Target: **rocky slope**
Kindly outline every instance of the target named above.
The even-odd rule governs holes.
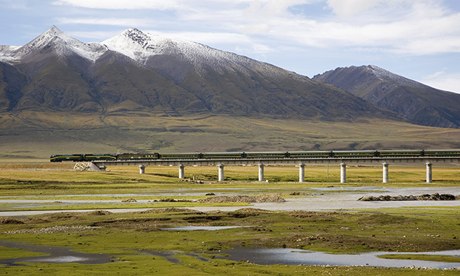
[[[194,113],[292,117],[338,120],[383,116],[380,111],[363,100],[348,93],[275,66],[192,42],[176,40],[150,35],[136,29],[129,29],[114,37],[100,43],[84,43],[68,36],[55,26],[22,47],[0,46],[0,111],[16,112],[33,110],[37,111],[92,112],[99,114],[118,112],[145,112],[178,116]]]
[[[399,117],[407,121],[417,124],[440,127],[460,127],[460,94],[439,90],[392,73],[388,71],[373,65],[366,66],[339,68],[315,76],[313,79],[337,87],[353,94],[375,105],[380,108],[393,112]]]

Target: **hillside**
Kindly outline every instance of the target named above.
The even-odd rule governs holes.
[[[97,114],[107,114],[119,112],[149,112],[153,114],[179,116],[190,114],[221,114],[338,120],[352,120],[363,117],[379,117],[385,114],[361,99],[343,91],[317,82],[305,77],[268,64],[192,42],[176,40],[150,35],[135,29],[129,29],[114,37],[100,43],[84,43],[68,36],[54,27],[21,47],[1,46],[0,51],[0,73],[0,110],[11,112],[34,111],[87,112]]]
[[[273,151],[367,149],[427,149],[460,148],[460,129],[450,129],[421,126],[402,122],[380,119],[359,120],[351,122],[338,122],[313,120],[240,116],[214,115],[161,116],[149,116],[149,114],[116,114],[105,116],[96,116],[90,113],[27,112],[14,115],[4,113],[0,115],[0,158],[46,158],[55,153],[75,153],[167,152],[245,151]]]
[[[381,108],[392,112],[400,118],[412,123],[430,126],[445,127],[452,127],[456,128],[460,127],[460,94],[439,90],[392,73],[388,71],[373,65],[366,66],[338,68],[316,76],[312,79],[325,83],[330,84],[353,94]]]
[[[85,43],[70,37],[54,27],[23,46],[0,46],[0,158],[45,158],[54,153],[94,152],[221,151],[368,149],[410,148],[415,149],[460,148],[460,129],[447,129],[413,125],[397,119],[397,112],[388,107],[386,111],[374,106],[369,99],[360,94],[355,95],[326,83],[293,73],[272,65],[189,41],[174,40],[144,33],[136,29],[129,29],[114,37],[99,43]],[[442,124],[449,127],[456,126],[439,119],[433,125]],[[419,92],[414,91],[413,98],[418,101]]]

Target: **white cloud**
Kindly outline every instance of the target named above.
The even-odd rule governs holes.
[[[155,35],[159,35],[175,39],[180,39],[185,40],[192,41],[216,47],[230,51],[245,52],[250,52],[256,54],[266,54],[274,50],[271,47],[265,44],[255,42],[255,41],[248,36],[243,34],[236,33],[200,32],[161,32],[154,30],[147,30],[148,33]]]
[[[421,82],[438,89],[449,91],[453,92],[460,93],[460,73],[457,72],[453,73],[443,71],[439,71],[432,74],[428,76],[421,80]]]
[[[169,0],[166,1],[162,0],[96,0],[98,1],[90,0],[58,0],[53,3],[56,5],[68,5],[85,8],[96,9],[117,9],[124,10],[147,9],[157,9],[161,10],[170,9],[175,9],[180,7],[179,1]]]
[[[379,5],[386,2],[385,0],[328,0],[327,3],[329,7],[336,15],[341,16],[353,16],[361,13],[375,7]]]
[[[430,0],[260,0],[204,0],[200,1],[182,0],[97,0],[55,0],[55,4],[97,9],[111,9],[116,10],[131,9],[170,10],[174,12],[166,17],[155,17],[155,24],[143,19],[111,18],[87,19],[81,18],[62,20],[67,24],[81,24],[135,26],[142,28],[151,28],[155,26],[169,26],[175,24],[181,28],[176,34],[180,35],[198,29],[203,43],[212,39],[203,37],[204,33],[219,34],[218,40],[230,40],[238,34],[239,41],[252,45],[267,46],[266,50],[279,46],[315,47],[320,48],[347,48],[366,49],[416,55],[460,52],[460,13],[449,11],[440,1]],[[292,14],[290,8],[301,5],[308,9],[311,3],[320,4],[333,13],[326,16],[313,17],[299,13]],[[262,47],[252,47],[256,51],[264,51]],[[228,38],[222,37],[228,34]]]
[[[0,0],[0,6],[4,9],[22,10],[26,10],[30,7],[27,4],[27,2],[23,0],[9,1],[11,0]]]
[[[102,31],[74,31],[72,32],[68,32],[69,35],[80,39],[84,39],[84,41],[88,41],[86,40],[89,39],[94,42],[100,42],[104,40],[119,34],[119,32],[118,31],[114,32]]]
[[[203,32],[163,32],[156,30],[143,30],[151,34],[165,36],[170,38],[174,38],[181,39],[198,42],[206,44],[207,43],[211,44],[222,43],[250,43],[251,39],[247,36],[242,34],[235,33]]]
[[[134,18],[57,18],[58,24],[70,24],[93,25],[98,25],[117,26],[138,27],[138,28],[150,26],[154,24],[154,21],[150,19]]]

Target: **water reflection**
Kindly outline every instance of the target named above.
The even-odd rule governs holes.
[[[211,231],[224,230],[229,229],[240,228],[243,226],[178,226],[180,227],[162,228],[159,230],[168,231]]]
[[[52,263],[71,263],[94,264],[98,264],[107,263],[111,261],[111,257],[107,255],[103,254],[95,254],[75,252],[68,248],[25,244],[23,243],[7,241],[0,241],[0,246],[15,248],[36,252],[40,252],[50,254],[47,256],[25,257],[20,258],[4,259],[0,260],[0,264],[3,264],[11,266],[17,265],[22,262],[29,262]]]
[[[460,256],[460,250],[443,251],[433,252],[406,253],[384,252],[374,252],[358,254],[331,254],[319,252],[304,250],[285,248],[264,249],[250,248],[236,248],[225,252],[229,255],[229,259],[240,261],[247,261],[258,264],[293,264],[316,265],[347,266],[366,266],[389,267],[415,267],[438,268],[460,268],[460,262],[453,263],[447,262],[424,261],[418,260],[386,259],[380,258],[377,256],[388,254],[420,254],[439,255]]]

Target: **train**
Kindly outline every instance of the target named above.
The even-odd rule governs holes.
[[[301,159],[324,158],[390,158],[425,157],[460,157],[460,150],[367,150],[345,151],[329,150],[331,151],[297,151],[275,152],[209,152],[187,153],[132,153],[110,154],[56,154],[50,156],[50,162],[57,162],[70,161],[77,162],[110,161],[151,160],[198,160],[202,159],[206,160],[227,159]]]

